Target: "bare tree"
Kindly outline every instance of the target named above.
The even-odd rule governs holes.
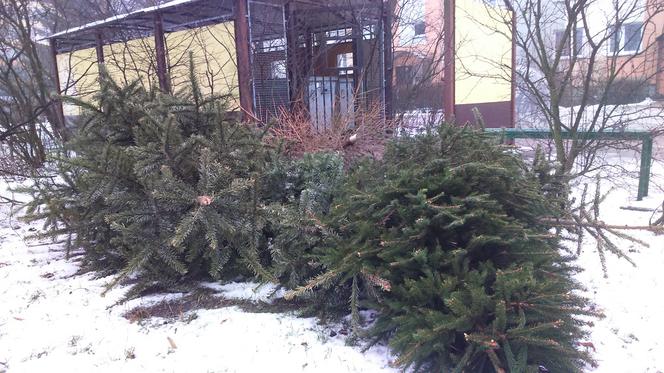
[[[65,127],[58,110],[54,96],[55,90],[47,61],[47,48],[34,41],[37,33],[36,15],[39,10],[38,5],[28,0],[8,0],[0,3],[0,90],[3,96],[3,104],[0,110],[0,141],[7,145],[23,159],[33,166],[39,166],[45,159],[45,153],[42,141],[45,137],[62,138],[66,137]],[[44,125],[45,120],[52,125]]]
[[[29,0],[7,0],[0,3],[0,101],[0,142],[4,157],[14,156],[19,158],[32,167],[39,167],[46,159],[45,142],[61,141],[67,137],[67,131],[59,105],[53,72],[53,64],[48,45],[38,42],[41,38],[54,31],[110,15],[122,9],[129,10],[145,1],[78,0],[74,1],[52,0],[33,1]]]
[[[560,1],[536,0],[504,0],[503,5],[511,12],[495,12],[493,7],[485,7],[493,20],[508,28],[508,32],[496,30],[512,41],[517,53],[515,66],[502,65],[503,76],[509,76],[508,71],[515,71],[518,96],[517,123],[521,127],[548,130],[552,134],[547,156],[556,162],[556,167],[549,171],[560,187],[558,191],[565,211],[566,222],[559,226],[577,235],[579,251],[584,235],[594,238],[603,267],[605,251],[630,260],[625,251],[612,241],[617,238],[642,244],[646,243],[623,233],[622,229],[660,229],[643,226],[619,227],[606,225],[600,218],[600,204],[607,194],[600,191],[600,179],[596,181],[595,196],[591,195],[587,188],[575,202],[571,195],[570,185],[582,180],[581,176],[592,175],[609,167],[618,167],[621,175],[625,176],[625,170],[602,157],[611,149],[637,148],[639,144],[626,139],[605,140],[603,133],[630,130],[648,130],[655,136],[664,133],[664,110],[661,106],[642,101],[649,96],[656,97],[655,86],[656,78],[664,75],[664,64],[658,63],[657,38],[664,33],[664,0],[568,0]]]
[[[553,133],[553,154],[560,165],[558,174],[572,177],[588,173],[604,165],[599,150],[605,147],[630,147],[625,141],[607,142],[597,138],[584,136],[582,132],[598,133],[646,127],[657,134],[662,132],[662,110],[648,105],[625,105],[648,97],[658,74],[664,73],[664,66],[658,65],[655,52],[657,47],[656,37],[664,32],[664,1],[658,0],[569,0],[553,2],[540,0],[505,0],[506,6],[514,12],[516,29],[511,28],[518,53],[516,69],[518,89],[521,97],[519,124],[525,127],[544,127]],[[514,22],[509,16],[501,21],[510,25]]]
[[[445,63],[445,34],[443,6],[430,6],[435,3],[419,0],[398,0],[395,9],[392,26],[395,73],[396,105],[402,120],[405,113],[410,110],[421,109],[436,111],[442,109],[442,82]]]

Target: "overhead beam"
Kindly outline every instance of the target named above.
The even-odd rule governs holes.
[[[218,22],[228,21],[232,16],[229,14],[223,15],[211,17],[193,21],[187,22],[176,23],[172,23],[172,25],[168,27],[168,31],[177,31],[190,28],[202,27],[210,24],[214,24]]]

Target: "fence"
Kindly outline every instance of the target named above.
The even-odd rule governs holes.
[[[572,133],[566,131],[561,133],[562,139],[595,140],[623,140],[642,141],[641,154],[637,200],[641,200],[648,195],[653,143],[653,138],[651,133],[646,131],[604,131],[600,132],[592,131],[580,131]],[[488,128],[484,130],[488,133],[501,136],[506,139],[552,139],[554,134],[549,130],[525,129],[503,128]]]

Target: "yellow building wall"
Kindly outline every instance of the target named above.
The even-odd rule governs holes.
[[[84,100],[90,100],[98,89],[98,67],[96,63],[96,55],[94,49],[86,49],[67,54],[61,54],[57,56],[57,62],[62,94]],[[79,109],[73,105],[66,103],[63,106],[65,116],[75,115],[79,115]]]
[[[512,40],[508,37],[511,33],[510,28],[511,12],[501,7],[487,6],[477,0],[456,0],[456,27],[455,38],[456,50],[455,97],[457,105],[510,101],[511,94]]]
[[[169,53],[169,59],[171,83],[174,91],[187,86],[189,81],[189,70],[190,52],[193,59],[196,75],[204,94],[211,95],[230,95],[235,99],[234,103],[239,107],[239,93],[233,23],[229,22],[192,30],[188,30],[169,34],[165,38]]]
[[[194,63],[195,74],[204,95],[227,95],[231,97],[229,109],[233,110],[239,106],[239,96],[233,26],[232,22],[228,22],[209,26],[166,34],[166,48],[168,52],[168,65],[172,88],[174,92],[189,88],[189,67],[190,55]],[[124,43],[117,43],[104,46],[105,66],[112,79],[122,86],[137,81],[147,89],[156,88],[158,80],[156,74],[156,59],[153,37],[128,41]],[[91,48],[58,55],[58,63],[62,93],[67,95],[91,102],[99,88],[99,72],[95,49]],[[71,105],[65,105],[65,115],[80,115],[79,107]]]
[[[104,46],[105,66],[110,77],[117,83],[121,85],[126,85],[138,80],[145,89],[150,89],[155,86],[157,86],[156,61],[153,38],[146,38],[132,40],[125,43],[118,43]]]

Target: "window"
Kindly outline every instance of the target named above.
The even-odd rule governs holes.
[[[618,53],[622,52],[635,53],[639,51],[641,45],[643,24],[639,22],[635,22],[631,23],[626,23],[616,28],[613,24],[610,28],[614,31],[609,41],[609,51],[612,53]]]
[[[556,50],[560,50],[561,56],[564,57],[569,57],[572,52],[570,45],[570,39],[572,39],[573,51],[575,56],[579,56],[582,55],[584,42],[584,28],[577,28],[574,32],[573,36],[568,36],[564,30],[556,31],[555,36],[555,42]]]
[[[377,37],[376,32],[376,28],[374,24],[365,25],[363,27],[363,40],[369,40],[374,39]]]
[[[566,31],[557,31],[555,34],[555,45],[556,51],[560,50],[560,54],[565,57],[569,57],[570,53],[569,36],[568,38],[565,32]]]
[[[424,0],[409,0],[407,5],[403,7],[401,16],[400,17],[400,24],[402,28],[399,31],[398,42],[400,46],[410,46],[424,42],[426,33],[426,25],[425,21],[426,17],[426,9]]]
[[[338,29],[334,30],[326,31],[324,37],[326,41],[326,44],[331,44],[351,42],[352,40],[352,28],[344,28],[342,29]]]
[[[271,61],[270,79],[285,79],[287,78],[287,74],[286,61],[284,60],[279,60],[275,61]]]
[[[413,83],[414,79],[414,70],[413,66],[396,66],[396,80],[398,85],[409,85]]]
[[[275,39],[264,40],[259,42],[254,42],[254,49],[258,52],[267,52],[282,51],[286,49],[286,38],[279,38]]]
[[[625,33],[624,50],[628,52],[637,52],[640,47],[642,35],[642,23],[630,23],[624,25]]]
[[[339,69],[339,75],[348,75],[353,74],[353,55],[354,54],[350,53],[337,54],[337,66]]]
[[[423,21],[419,21],[413,25],[414,31],[414,35],[416,36],[420,36],[425,35],[426,31],[426,23]]]
[[[584,39],[584,29],[582,28],[578,28],[575,30],[574,41],[573,39],[574,51],[575,55],[578,56],[582,54]]]

